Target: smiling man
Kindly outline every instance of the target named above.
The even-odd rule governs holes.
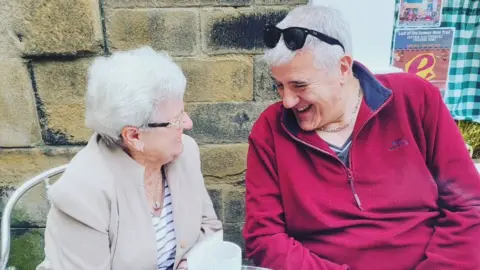
[[[423,270],[480,269],[480,177],[468,153],[463,140],[438,91],[432,84],[414,75],[402,73],[375,76],[366,68],[352,59],[352,42],[348,26],[341,12],[325,7],[302,6],[293,10],[278,25],[265,27],[266,60],[282,100],[266,109],[255,123],[249,138],[246,183],[246,221],[244,229],[247,256],[260,266],[276,269],[348,269],[361,270],[410,269]]]

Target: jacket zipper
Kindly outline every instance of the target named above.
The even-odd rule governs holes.
[[[348,181],[352,192],[357,206],[361,211],[364,211],[360,198],[356,192],[354,184],[354,181],[353,174],[350,168],[347,167]]]
[[[358,208],[362,211],[363,211],[363,207],[361,206],[361,202],[358,195],[355,190],[353,180],[353,175],[350,170],[338,157],[331,154],[319,148],[314,146],[299,139],[294,136],[284,127],[284,128],[289,135],[291,137],[298,142],[310,147],[334,158],[342,164],[346,171],[348,176],[348,182],[350,185],[353,196]]]
[[[349,152],[349,167],[346,166],[338,157],[331,154],[321,149],[303,141],[297,138],[292,134],[288,130],[282,122],[283,129],[289,134],[289,136],[296,141],[312,148],[334,158],[342,164],[345,169],[347,173],[347,178],[356,204],[360,211],[364,211],[360,198],[356,191],[354,183],[354,179],[352,170],[350,169],[352,166],[351,151],[353,147],[353,142],[356,138],[360,132],[369,121],[374,117],[389,103],[392,98],[391,94],[390,97],[370,116],[363,124],[360,128],[358,133],[352,138],[352,140]]]
[[[389,103],[392,98],[393,93],[368,119],[364,122],[357,133],[353,136],[351,144],[349,151],[349,168],[346,169],[349,176],[349,181],[351,189],[357,205],[360,210],[364,211],[359,195],[356,192],[354,184],[354,179],[352,170],[350,168],[352,168],[352,159],[351,154],[353,147],[353,142],[356,138],[360,132],[369,121],[374,117]]]

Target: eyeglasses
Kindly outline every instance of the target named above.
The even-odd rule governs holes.
[[[183,120],[185,113],[186,112],[182,112],[174,121],[159,123],[150,123],[146,125],[151,128],[164,127],[168,128],[172,127],[179,128],[183,124]]]
[[[345,53],[345,49],[342,43],[336,39],[327,35],[310,29],[298,27],[291,27],[284,29],[280,29],[273,25],[267,25],[264,29],[264,39],[265,45],[269,48],[273,48],[277,45],[283,33],[283,39],[287,48],[293,51],[303,48],[307,37],[309,34],[317,38],[322,41],[327,43],[331,45],[339,45]]]

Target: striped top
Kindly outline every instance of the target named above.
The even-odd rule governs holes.
[[[176,240],[174,223],[173,216],[172,200],[170,191],[166,180],[164,185],[165,192],[162,212],[160,217],[152,216],[152,223],[154,228],[156,232],[157,252],[157,270],[169,270],[173,269],[174,264],[175,260],[176,248]]]
[[[344,144],[343,146],[339,147],[329,143],[328,144],[332,150],[336,153],[339,159],[348,167],[349,167],[349,152],[352,140],[352,136],[350,136]]]

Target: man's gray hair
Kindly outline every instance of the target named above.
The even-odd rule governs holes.
[[[117,52],[110,56],[97,57],[90,67],[88,74],[88,81],[86,97],[86,117],[85,122],[87,127],[100,134],[105,141],[110,144],[119,141],[122,129],[127,126],[144,127],[151,121],[160,117],[157,112],[157,106],[164,101],[183,99],[186,85],[186,79],[180,67],[172,61],[171,57],[165,52],[156,52],[150,47],[146,46],[134,50]]]
[[[314,60],[317,67],[329,69],[335,66],[338,62],[345,54],[352,55],[352,39],[348,22],[340,11],[334,8],[325,6],[309,4],[297,7],[292,10],[288,14],[282,21],[277,24],[277,28],[284,29],[290,27],[302,27],[318,31],[334,38],[340,41],[345,48],[345,53],[340,46],[328,44],[310,35],[308,35],[303,49],[311,50],[314,55]],[[287,63],[291,61],[298,51],[290,51],[283,42],[283,35],[276,47],[265,51],[264,59],[270,67]]]

